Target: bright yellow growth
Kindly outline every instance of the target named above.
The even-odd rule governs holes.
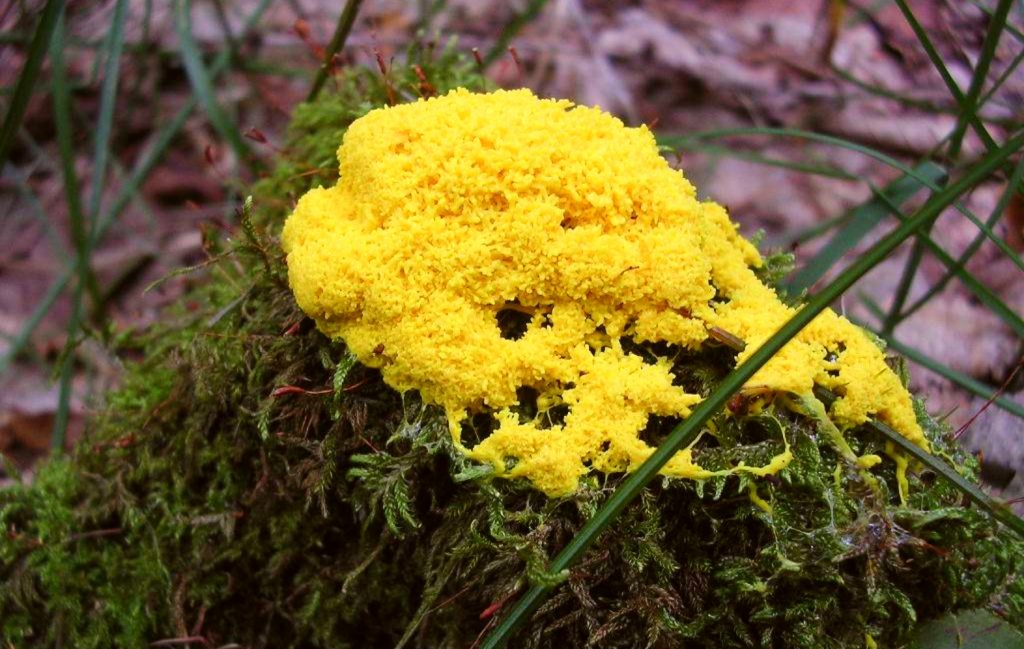
[[[291,284],[300,306],[328,336],[341,337],[364,364],[380,368],[387,383],[399,390],[415,389],[447,410],[453,439],[471,458],[492,464],[498,475],[527,478],[551,496],[570,493],[588,471],[616,472],[634,469],[654,451],[638,436],[652,415],[684,418],[701,397],[673,384],[670,359],[638,356],[623,340],[666,343],[693,350],[705,345],[714,326],[748,342],[741,362],[793,314],[750,270],[762,264],[757,250],[739,235],[721,205],[697,200],[693,186],[661,158],[648,128],[629,128],[602,110],[537,98],[527,90],[474,94],[460,90],[439,98],[373,111],[351,125],[338,152],[341,179],[335,187],[314,189],[302,197],[283,230]],[[808,396],[815,382],[842,395],[828,414],[842,430],[875,416],[922,446],[926,445],[906,392],[876,346],[856,327],[833,312],[823,313],[749,382],[750,387]],[[462,427],[485,408],[496,410],[496,431],[471,449],[463,447]],[[694,463],[690,450],[681,451],[664,469],[664,474],[697,479],[715,475]],[[782,470],[791,460],[788,448],[767,466],[734,468],[761,476]],[[538,415],[528,421],[512,409],[528,391],[537,396]],[[523,331],[502,332],[499,320],[521,317]]]

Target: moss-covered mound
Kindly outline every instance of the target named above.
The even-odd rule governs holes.
[[[444,412],[386,387],[377,371],[358,364],[341,343],[327,340],[297,308],[288,287],[277,235],[296,198],[314,185],[334,183],[334,152],[347,125],[389,95],[379,78],[358,72],[333,93],[297,109],[289,145],[273,175],[257,185],[235,242],[222,243],[224,258],[165,324],[135,342],[146,352],[72,457],[51,461],[29,485],[0,491],[0,636],[4,647],[139,647],[163,640],[162,646],[327,647],[469,647],[532,580],[559,584],[515,644],[526,647],[860,648],[871,642],[895,648],[919,622],[959,608],[989,607],[1019,624],[1024,616],[1022,586],[1015,580],[1024,547],[975,509],[963,507],[958,493],[928,472],[911,473],[908,503],[900,505],[893,468],[879,470],[883,496],[848,471],[809,420],[788,410],[750,408],[739,398],[693,451],[701,465],[713,469],[762,464],[791,446],[794,461],[776,477],[724,476],[701,482],[665,478],[644,493],[569,575],[551,575],[546,564],[621,480],[587,477],[570,497],[549,498],[522,481],[493,480],[492,467],[471,463],[452,446]],[[689,389],[705,395],[735,362],[735,350],[710,344],[695,351],[674,350],[673,371]],[[436,90],[481,85],[465,63],[448,53],[436,61],[419,60]],[[934,452],[973,476],[973,466],[918,404],[918,416]],[[884,453],[884,441],[865,430],[849,437],[857,455]],[[643,432],[644,442],[656,445],[675,421],[656,417]],[[390,82],[399,93],[423,85],[396,72]],[[475,434],[486,435],[491,421],[475,416]],[[768,279],[783,260],[770,257],[763,272]]]

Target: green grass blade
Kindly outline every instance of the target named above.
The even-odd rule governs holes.
[[[488,67],[505,54],[509,45],[519,32],[542,11],[548,0],[530,0],[524,10],[516,14],[504,27],[493,45],[483,58],[484,67]]]
[[[353,26],[363,0],[348,0],[340,16],[331,40],[325,52],[324,60],[318,70],[312,86],[306,99],[307,103],[315,100],[326,81],[332,67],[334,57],[344,46]]]
[[[988,74],[993,58],[1010,10],[1013,0],[1000,0],[995,11],[990,17],[989,26],[983,41],[979,58],[974,71],[968,91],[961,105],[961,114],[950,145],[950,156],[954,158],[958,155],[969,123],[980,120],[977,114],[980,105],[978,101]]]
[[[873,95],[892,100],[904,107],[909,107],[930,113],[947,113],[952,112],[952,107],[942,105],[929,101],[919,99],[902,94],[882,86],[870,83],[860,79],[847,70],[832,63],[830,69],[843,80]]]
[[[90,247],[95,246],[126,207],[182,128],[197,103],[193,96],[158,133],[152,145],[146,149],[140,157],[127,181],[123,184],[111,205],[94,224],[90,238]],[[77,261],[71,261],[62,271],[51,285],[17,336],[0,359],[0,374],[3,374],[27,343],[33,330],[37,327],[58,297],[63,293],[76,271]]]
[[[858,325],[871,330],[877,335],[884,339],[889,347],[916,363],[943,377],[962,388],[982,398],[989,399],[998,392],[998,388],[986,384],[968,375],[953,369],[915,348],[901,342],[891,335],[877,330],[863,323],[855,321]],[[1012,400],[1002,396],[996,396],[993,400],[994,405],[1016,416],[1024,418],[1024,406]],[[881,321],[886,314],[877,303],[867,295],[862,294],[858,296],[868,310]]]
[[[88,283],[91,272],[89,265],[91,246],[81,206],[78,181],[74,167],[73,129],[71,121],[71,90],[67,80],[63,49],[64,45],[64,13],[58,17],[52,36],[51,59],[53,70],[53,95],[56,136],[60,155],[64,189],[75,251],[75,268],[77,276],[72,304],[72,310],[67,327],[67,341],[63,349],[59,375],[58,402],[54,418],[51,442],[53,451],[59,453],[63,448],[70,411],[71,387],[74,353],[80,326],[84,288]]]
[[[51,42],[57,19],[63,12],[65,0],[48,0],[44,8],[30,44],[26,60],[10,99],[3,123],[0,127],[0,170],[5,164],[18,132],[43,62]]]
[[[1002,87],[1009,78],[1011,78],[1024,59],[1024,48],[1018,53],[1007,67],[993,83],[991,87],[986,92],[978,102],[982,105],[986,104]]]
[[[179,43],[181,59],[194,93],[214,129],[230,146],[241,164],[252,166],[259,166],[241,132],[224,111],[216,99],[209,73],[205,66],[200,52],[191,32],[190,0],[176,0],[174,4],[175,28]]]
[[[770,248],[777,248],[786,249],[794,246],[798,246],[822,236],[836,228],[844,226],[850,221],[853,215],[848,211],[809,226],[796,230],[785,232],[766,239],[766,246]]]
[[[1016,39],[1021,43],[1024,43],[1024,32],[1021,31],[1008,22],[1007,23],[1004,28]],[[984,13],[990,16],[994,15],[994,10],[985,3],[980,0],[970,0],[970,3]]]
[[[88,212],[92,219],[94,228],[99,212],[107,164],[110,152],[109,146],[118,86],[120,62],[124,43],[124,26],[126,14],[127,0],[118,0],[115,5],[107,46],[107,57],[101,93],[99,116],[97,122],[93,161],[92,184]]]
[[[991,150],[997,146],[996,142],[988,132],[984,125],[973,112],[965,110],[966,102],[966,97],[953,78],[927,33],[922,26],[905,0],[895,0],[897,4],[914,33],[920,43],[956,102],[961,108],[961,113],[975,130],[987,148]]]
[[[847,224],[834,235],[824,247],[797,272],[791,278],[785,285],[792,295],[808,289],[821,278],[848,252],[889,215],[889,209],[880,197],[876,196],[852,210],[851,218]],[[902,204],[916,194],[924,185],[912,176],[904,175],[879,191],[896,204]],[[925,162],[915,168],[916,174],[937,183],[942,182],[946,175],[945,170],[931,162]]]
[[[923,238],[928,237],[933,224],[927,224],[914,242],[911,251],[896,287],[890,308],[883,321],[882,330],[891,334],[899,320],[899,316],[909,296],[920,264],[924,257],[924,248]],[[901,211],[890,208],[890,213],[898,217],[902,215]]]
[[[66,287],[73,272],[73,266],[68,266],[60,277],[50,286],[21,329],[11,340],[8,348],[0,358],[0,375],[4,374],[12,362],[28,343],[31,335],[49,311],[53,304]]]
[[[566,570],[577,561],[600,534],[640,493],[679,449],[695,440],[706,421],[725,405],[730,397],[796,334],[860,278],[874,267],[921,226],[933,219],[968,190],[986,178],[1024,145],[1024,135],[1019,135],[972,167],[958,180],[936,194],[912,216],[879,241],[846,269],[830,284],[817,294],[744,362],[732,371],[712,393],[694,409],[690,416],[675,428],[661,446],[632,474],[621,485],[555,558],[551,565],[551,571],[556,574]],[[505,646],[518,628],[545,599],[551,587],[535,585],[520,598],[482,644],[483,649],[494,649]]]
[[[31,173],[22,172],[15,177],[15,190],[28,207],[32,217],[42,228],[49,242],[52,253],[60,258],[65,258],[69,256],[68,247],[58,233],[39,198],[30,187],[28,180]]]
[[[84,283],[91,273],[88,267],[88,232],[81,204],[79,182],[75,171],[74,158],[73,129],[71,115],[71,92],[66,73],[63,51],[64,18],[63,13],[58,19],[53,35],[53,45],[51,49],[51,60],[53,68],[53,99],[56,134],[63,178],[63,185],[71,233],[71,238],[75,248],[77,268],[80,282]]]
[[[107,56],[101,93],[99,113],[96,125],[92,171],[92,183],[88,210],[91,226],[88,236],[90,246],[94,244],[94,232],[97,226],[110,150],[110,136],[117,96],[120,63],[124,42],[124,25],[126,16],[127,0],[118,0],[114,8],[111,27],[105,48]],[[97,320],[103,318],[105,299],[95,280],[95,276],[90,272],[90,293],[92,297],[93,310],[92,317]]]

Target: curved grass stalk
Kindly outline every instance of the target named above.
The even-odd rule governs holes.
[[[89,262],[92,247],[81,204],[78,178],[74,168],[73,131],[71,116],[71,90],[67,79],[63,47],[65,17],[63,11],[58,17],[53,33],[51,56],[53,71],[53,97],[56,134],[60,156],[64,190],[72,238],[75,248],[74,270],[78,278],[73,290],[72,309],[67,326],[68,337],[62,352],[59,375],[58,401],[52,429],[51,446],[56,453],[63,449],[66,431],[70,415],[71,383],[74,354],[83,311],[83,298],[87,288],[97,291]]]

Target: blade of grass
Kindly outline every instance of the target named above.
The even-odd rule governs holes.
[[[846,226],[836,232],[826,245],[784,284],[791,294],[796,294],[811,287],[848,252],[888,216],[889,210],[878,196],[853,209],[850,220]],[[879,191],[896,204],[903,204],[919,191],[924,185],[909,175],[903,175]],[[945,170],[931,162],[925,162],[913,169],[918,175],[928,178],[934,182],[941,182],[946,176]]]
[[[924,257],[924,247],[923,238],[929,236],[932,224],[927,224],[927,229],[923,229],[915,240],[906,263],[905,263],[895,290],[890,308],[883,321],[882,331],[889,333],[893,331],[899,320],[899,316],[908,298],[920,264]],[[896,214],[890,208],[889,213]]]
[[[530,0],[524,10],[514,15],[512,19],[504,26],[494,44],[482,59],[485,68],[491,65],[506,53],[509,45],[522,29],[540,13],[547,3],[547,0]]]
[[[979,58],[974,71],[968,91],[961,105],[961,114],[950,145],[950,157],[955,158],[959,153],[969,122],[975,121],[980,122],[977,112],[980,106],[978,101],[989,72],[1003,29],[1006,24],[1009,11],[1014,0],[999,0],[996,10],[989,18],[989,26],[984,37]]]
[[[1015,27],[1010,23],[1008,21],[1004,28],[1020,42],[1024,44],[1024,33]],[[971,4],[983,12],[990,16],[994,15],[994,10],[986,5],[985,3],[979,0],[970,0]]]
[[[0,359],[0,376],[5,372],[10,364],[25,347],[28,343],[31,335],[39,325],[55,301],[65,289],[73,271],[73,266],[67,266],[59,278],[48,289],[39,303],[27,319],[19,332],[12,338],[7,350]]]
[[[689,134],[683,138],[668,136],[658,137],[659,144],[670,146],[681,140],[696,138],[707,138],[712,139],[740,135],[764,135],[796,137],[838,146],[864,154],[897,169],[933,190],[939,190],[939,185],[888,155],[866,146],[836,137],[790,128],[764,128],[740,127],[742,128],[718,129]],[[1024,264],[1019,255],[994,233],[988,225],[981,221],[969,210],[957,201],[953,206],[962,213],[984,233],[1016,265],[1024,271]],[[1020,319],[1014,315],[1012,310],[1005,308],[999,308],[998,312],[1012,328],[1018,328]],[[935,244],[925,233],[917,236]],[[976,281],[970,288],[980,286]],[[994,303],[1000,303],[997,297]],[[945,259],[940,255],[940,260]]]
[[[223,0],[213,0],[213,4],[216,16],[224,38],[228,46],[229,55],[233,62],[236,58],[239,50],[237,39],[234,36],[227,14],[223,5]]]
[[[175,0],[174,7],[176,33],[179,41],[181,59],[194,93],[216,132],[227,142],[234,152],[240,164],[258,168],[260,165],[238,128],[223,110],[216,99],[210,76],[203,62],[201,54],[191,32],[191,0]],[[230,59],[230,52],[224,51]]]
[[[158,131],[151,144],[139,157],[127,182],[123,184],[111,205],[98,220],[93,230],[91,240],[94,247],[129,203],[183,127],[191,113],[197,107],[197,99],[191,95],[183,107]],[[75,263],[71,261],[55,279],[10,346],[0,358],[0,374],[3,374],[28,342],[32,332],[67,286],[75,271]],[[272,0],[261,0],[245,22],[243,34],[249,32],[269,6]],[[227,52],[221,52],[210,69],[213,79],[226,69],[230,61]]]
[[[80,330],[84,290],[91,275],[89,264],[91,246],[81,207],[78,181],[74,167],[73,133],[71,119],[71,91],[67,81],[64,57],[64,13],[60,14],[53,32],[50,56],[53,69],[53,97],[56,132],[63,176],[63,184],[75,251],[77,278],[74,289],[71,313],[67,327],[67,340],[63,349],[59,372],[59,385],[58,402],[54,418],[51,441],[52,450],[57,453],[63,449],[70,412],[71,384],[73,373],[74,350]]]
[[[845,270],[830,284],[817,294],[744,362],[727,375],[716,389],[694,409],[690,416],[672,430],[668,437],[638,469],[630,475],[552,561],[551,572],[557,574],[567,570],[580,558],[599,535],[641,492],[678,450],[696,439],[704,423],[724,406],[732,395],[793,337],[861,277],[873,268],[920,227],[1001,166],[1006,159],[1024,145],[1024,134],[1011,139],[1004,147],[987,155],[955,182],[936,194],[912,216],[879,241]],[[543,601],[551,589],[551,585],[534,585],[522,596],[480,646],[484,649],[496,649],[505,645],[518,628]]]
[[[50,173],[60,173],[60,165],[46,153],[23,126],[19,131],[19,139],[31,155],[32,161],[20,169],[14,170],[15,180],[15,190],[28,205],[32,214],[43,229],[50,242],[52,252],[62,259],[70,258],[69,248],[59,235],[41,201],[31,188],[28,181],[37,170],[44,170]],[[11,214],[15,213],[12,207]]]
[[[979,233],[971,242],[957,260],[953,268],[948,269],[941,279],[932,286],[925,294],[909,307],[900,313],[899,321],[906,319],[916,312],[930,300],[944,289],[948,283],[956,274],[955,269],[963,269],[980,247],[986,238],[984,233]],[[1020,190],[1024,181],[1024,157],[1017,164],[1005,190],[986,223],[990,228],[995,226],[1002,216],[1014,193]]]
[[[197,103],[193,96],[175,115],[170,122],[159,131],[151,146],[145,149],[128,180],[121,188],[111,206],[92,227],[91,245],[95,246],[132,199],[139,188],[162,157],[167,148],[183,127]],[[56,300],[64,291],[75,273],[77,265],[76,261],[71,261],[53,282],[16,337],[14,341],[0,359],[0,374],[3,374],[28,342],[32,332],[43,319]]]
[[[1024,59],[1024,48],[1018,53],[1007,67],[993,83],[989,90],[978,100],[981,105],[987,104],[990,99],[998,92],[1008,79],[1012,77],[1016,70]]]
[[[99,115],[96,123],[93,160],[92,182],[88,213],[93,220],[94,229],[99,213],[107,163],[110,153],[109,142],[116,102],[120,63],[124,40],[124,28],[127,0],[116,0],[106,50],[107,57],[101,93]]]
[[[943,377],[960,387],[982,398],[989,399],[998,389],[979,381],[968,375],[955,370],[915,348],[901,342],[891,335],[881,332],[875,328],[854,320],[858,325],[871,330],[885,341],[889,347],[916,363]],[[1012,400],[1002,396],[997,396],[993,401],[994,405],[1020,418],[1024,418],[1024,406]],[[858,297],[868,310],[880,321],[885,315],[884,310],[871,297],[861,293]]]
[[[57,19],[63,12],[64,0],[48,0],[45,6],[33,36],[25,63],[10,99],[3,123],[0,127],[0,170],[6,164],[10,149],[16,137],[46,54],[51,42]]]
[[[333,60],[336,54],[341,51],[350,33],[363,0],[347,0],[346,4],[341,13],[333,35],[325,52],[324,60],[318,70],[312,86],[305,102],[311,102],[315,100],[322,88],[333,66]]]
[[[931,101],[919,99],[905,95],[881,86],[863,81],[847,70],[833,63],[829,66],[833,72],[842,79],[862,90],[876,96],[892,100],[903,106],[915,108],[924,112],[933,113],[947,113],[952,112],[952,107],[941,105]]]
[[[96,124],[92,170],[92,181],[88,212],[91,224],[88,237],[91,246],[94,242],[94,236],[98,221],[108,160],[110,153],[109,144],[114,112],[116,104],[120,62],[124,41],[124,27],[127,4],[126,0],[118,0],[114,8],[110,33],[106,45],[106,62],[102,87],[98,119]],[[92,298],[93,316],[98,322],[103,316],[105,301],[90,266],[87,285]]]

